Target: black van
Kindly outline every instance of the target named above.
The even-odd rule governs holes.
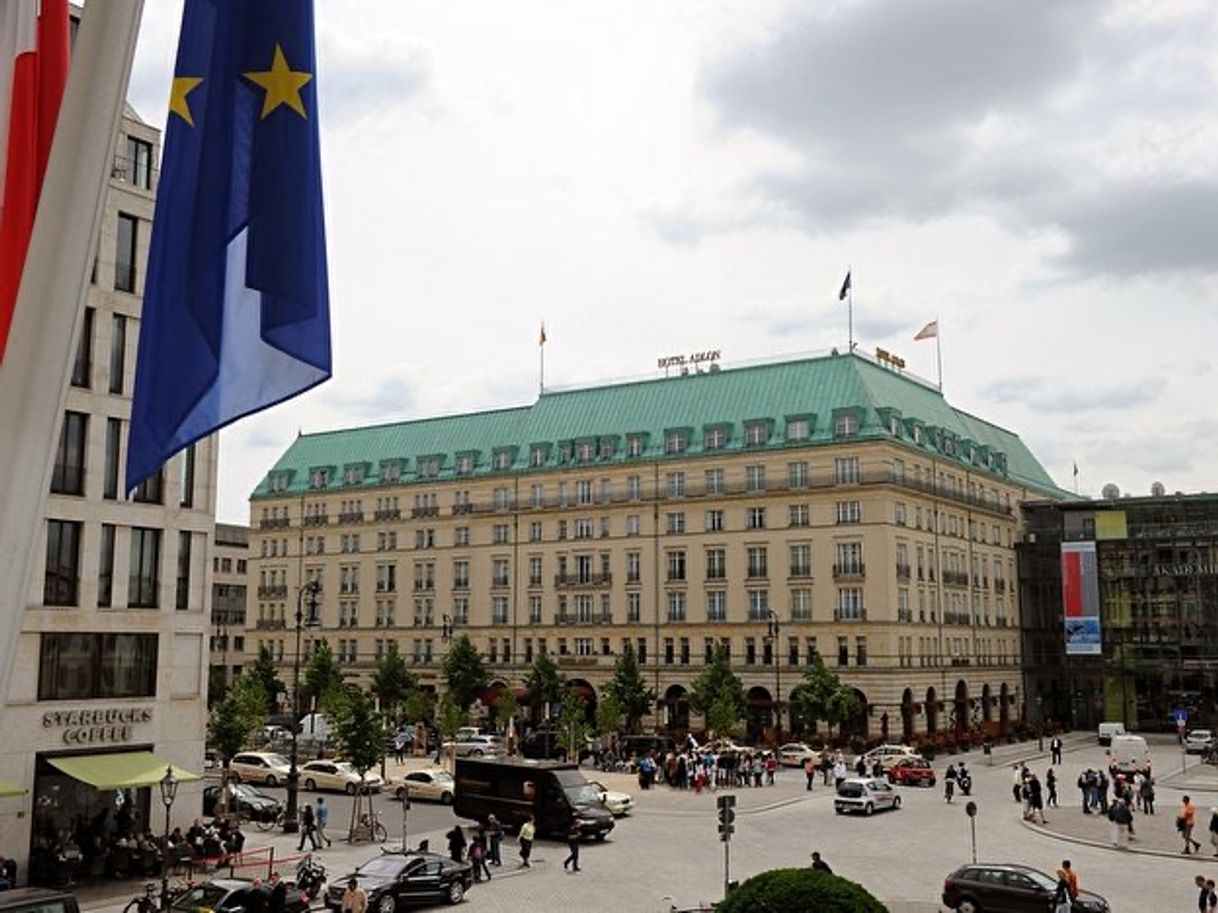
[[[587,781],[574,764],[542,760],[457,758],[456,763],[456,778],[454,810],[458,816],[484,822],[492,812],[506,828],[518,829],[532,814],[538,834],[563,837],[577,824],[583,836],[603,839],[614,826],[614,819],[600,802],[600,790]]]
[[[44,888],[22,888],[0,892],[0,913],[79,913],[77,899],[72,894]]]

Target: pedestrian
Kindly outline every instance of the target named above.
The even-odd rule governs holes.
[[[1014,777],[1013,782],[1013,796],[1016,803],[1022,803],[1023,779],[1021,769],[1018,763],[1013,766]]]
[[[818,850],[811,853],[811,869],[824,872],[828,874],[833,874],[829,865],[823,860]]]
[[[865,758],[861,756],[857,759],[855,766],[856,773],[859,777],[863,777],[867,775],[867,764]]]
[[[394,739],[394,750],[396,763],[400,765],[404,763],[404,758],[406,742],[403,733],[399,732]]]
[[[1215,913],[1218,909],[1218,893],[1215,889],[1216,887],[1214,879],[1207,879],[1205,885],[1205,889],[1207,896],[1207,902],[1206,913]]]
[[[281,878],[280,874],[277,870],[270,876],[270,890],[266,905],[266,913],[285,913],[287,884]]]
[[[567,843],[569,851],[569,855],[564,859],[563,866],[566,871],[570,865],[572,872],[580,872],[579,862],[580,848],[582,835],[578,824],[573,824],[567,835]]]
[[[1183,854],[1189,854],[1195,850],[1199,851],[1201,844],[1192,837],[1195,824],[1195,808],[1192,804],[1189,795],[1184,795],[1176,821],[1176,828],[1184,840]]]
[[[1071,907],[1078,896],[1079,890],[1079,880],[1077,874],[1072,867],[1070,860],[1067,859],[1062,861],[1061,868],[1065,875],[1068,887],[1068,892],[1070,897]]]
[[[1072,907],[1069,888],[1069,879],[1067,873],[1064,869],[1059,868],[1056,873],[1057,879],[1057,883],[1054,894],[1053,903],[1054,901],[1053,913],[1069,913]]]
[[[803,766],[806,778],[806,790],[812,792],[816,773],[816,765],[812,757],[808,757],[805,761]]]
[[[244,904],[244,913],[266,913],[267,897],[268,893],[261,878],[256,876],[252,881],[250,893]]]
[[[531,867],[530,858],[531,851],[535,834],[535,824],[532,816],[530,814],[520,829],[519,834],[519,854],[521,858],[520,866],[526,868]]]
[[[341,899],[341,913],[366,913],[367,907],[367,896],[355,878],[350,878]]]
[[[1213,913],[1218,902],[1218,896],[1215,895],[1214,886],[1214,881],[1206,878],[1203,874],[1195,877],[1195,885],[1199,889],[1198,904],[1198,910],[1202,913]]]
[[[503,833],[503,828],[493,813],[488,815],[486,830],[488,842],[488,851],[489,863],[494,866],[500,867],[502,863],[501,856],[501,844]]]
[[[329,821],[329,807],[325,802],[324,797],[319,796],[316,801],[315,817],[317,837],[324,842],[327,847],[331,846],[332,842],[326,832]]]
[[[777,761],[776,756],[772,753],[767,753],[765,760],[765,772],[767,785],[771,786],[775,786],[775,776],[777,768]]]
[[[838,760],[834,763],[833,770],[833,775],[836,787],[840,788],[841,784],[847,779],[848,773],[844,760],[839,756]]]
[[[488,882],[492,876],[486,863],[487,852],[486,834],[480,828],[474,835],[470,843],[469,858],[473,868],[474,881],[481,881],[483,874]]]
[[[316,834],[316,820],[313,807],[306,803],[301,810],[300,819],[300,831],[301,835],[297,851],[303,852],[305,841],[309,841],[314,851],[320,849]]]
[[[1035,821],[1038,814],[1041,824],[1047,824],[1044,814],[1044,809],[1042,785],[1037,777],[1033,772],[1027,782],[1027,786],[1029,798],[1029,820]]]
[[[1215,849],[1215,856],[1218,856],[1218,808],[1211,807],[1211,815],[1209,823],[1210,840]]]
[[[1060,737],[1054,736],[1050,742],[1051,764],[1057,765],[1061,765],[1062,761],[1062,752],[1063,744]]]
[[[1090,797],[1087,770],[1079,774],[1077,785],[1080,791],[1082,810],[1084,814],[1090,814]]]
[[[1056,786],[1057,780],[1055,772],[1051,765],[1046,772],[1045,786],[1047,793],[1046,806],[1057,808],[1058,806]]]
[[[1153,778],[1148,771],[1143,778],[1140,789],[1140,793],[1143,809],[1146,814],[1154,815],[1154,808],[1155,794]]]
[[[453,827],[446,835],[450,857],[453,861],[459,863],[463,861],[465,849],[467,842],[462,827],[458,824]]]
[[[952,802],[954,794],[955,784],[957,774],[955,765],[949,764],[946,769],[944,777],[945,789],[945,799],[948,803]]]

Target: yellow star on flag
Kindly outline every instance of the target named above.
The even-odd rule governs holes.
[[[176,114],[193,128],[194,122],[187,97],[191,91],[203,82],[203,78],[190,76],[175,76],[172,81],[171,95],[169,107],[171,112]]]
[[[280,105],[286,105],[297,112],[303,118],[307,117],[299,90],[312,79],[312,74],[291,70],[280,46],[277,42],[270,71],[244,72],[245,77],[266,90],[260,119],[264,119]]]

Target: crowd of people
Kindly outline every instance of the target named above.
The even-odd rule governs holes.
[[[503,826],[494,814],[490,814],[486,822],[467,829],[458,823],[446,835],[450,858],[455,862],[470,861],[475,881],[490,880],[491,876],[490,866],[500,867],[502,863],[501,847],[504,831]],[[528,858],[531,847],[531,830],[526,847],[525,829],[521,830],[521,854],[523,867],[528,867]]]
[[[697,793],[720,787],[742,787],[757,788],[774,785],[778,762],[775,752],[768,750],[727,747],[710,744],[699,747],[688,741],[684,747],[662,754],[654,749],[632,759],[628,765],[637,773],[640,789],[648,790],[661,781],[674,789],[683,790],[691,789]]]

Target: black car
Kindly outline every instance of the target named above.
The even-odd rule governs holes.
[[[387,853],[369,860],[352,873],[331,881],[325,897],[325,905],[329,910],[341,911],[343,894],[350,879],[354,877],[367,895],[369,913],[393,913],[399,907],[445,901],[451,904],[460,903],[473,881],[472,866],[467,862],[455,862],[446,857],[430,852]]]
[[[171,913],[197,913],[201,910],[210,910],[216,913],[241,913],[253,907],[264,910],[271,886],[264,884],[256,889],[252,882],[240,879],[215,879],[210,881],[192,886],[174,900],[171,906]],[[286,886],[285,913],[309,913],[309,900],[293,883]],[[251,895],[256,890],[265,895],[261,903],[251,904]]]
[[[974,864],[961,867],[945,879],[942,900],[945,905],[959,913],[1053,913],[1057,879],[1034,868],[1011,864]],[[1105,898],[1090,892],[1080,891],[1071,908],[1074,913],[1109,913],[1110,908]]]
[[[281,803],[276,799],[259,791],[250,785],[242,783],[229,784],[229,811],[234,811],[241,817],[254,821],[275,821],[281,810]],[[203,812],[205,816],[214,816],[217,812],[220,796],[220,786],[216,784],[205,788],[203,792]]]

